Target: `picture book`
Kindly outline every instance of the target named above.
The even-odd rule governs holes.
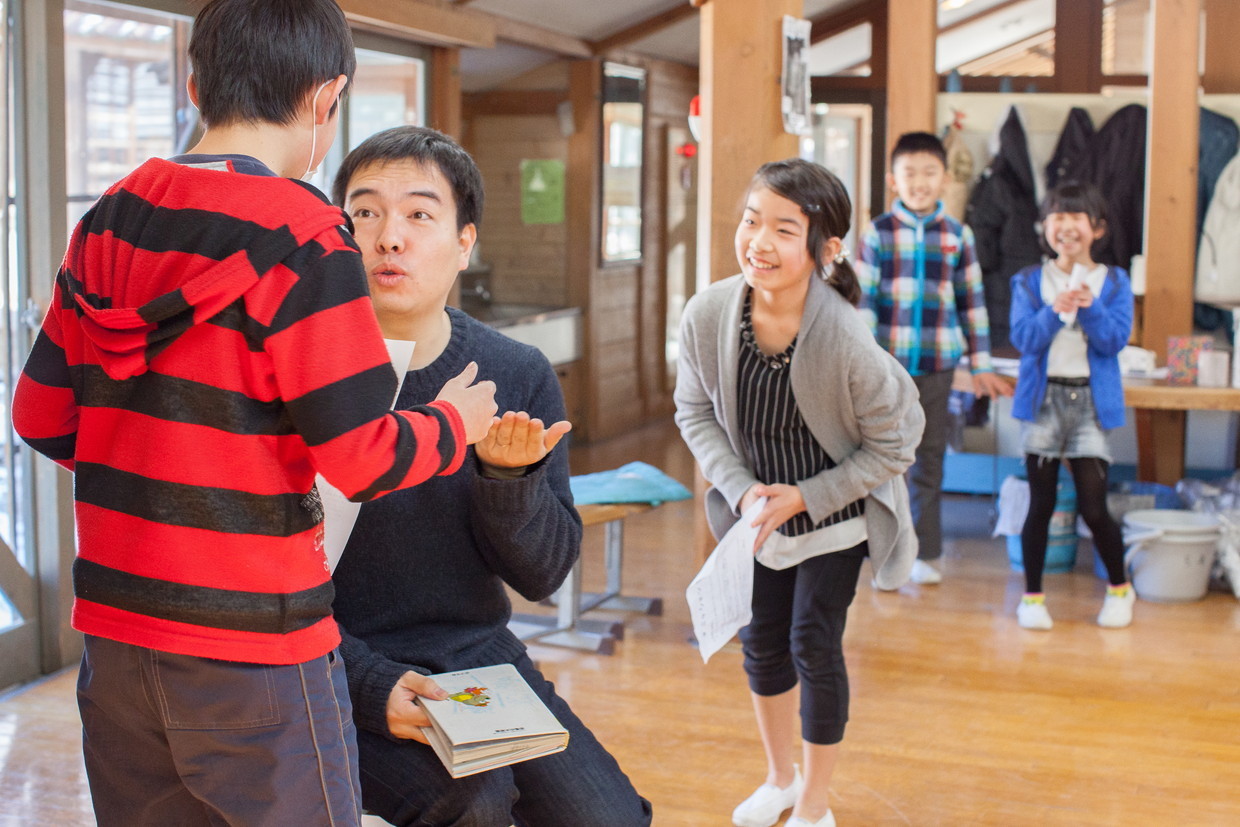
[[[567,747],[568,733],[511,663],[431,675],[450,696],[445,700],[418,699],[431,721],[432,726],[422,728],[431,746],[454,779],[561,751]]]

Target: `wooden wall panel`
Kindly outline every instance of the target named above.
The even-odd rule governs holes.
[[[565,305],[570,303],[567,266],[568,244],[568,225],[526,225],[521,221],[520,163],[526,159],[556,159],[568,162],[568,140],[561,134],[558,121],[554,116],[534,116],[498,116],[474,117],[471,123],[471,142],[485,185],[484,215],[478,241],[482,260],[492,266],[490,289],[494,300],[499,302]]]

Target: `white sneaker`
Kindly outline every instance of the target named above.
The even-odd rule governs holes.
[[[836,827],[836,823],[832,811],[828,810],[824,816],[815,822],[811,822],[801,817],[794,817],[785,822],[784,827]]]
[[[787,787],[782,789],[772,784],[765,783],[757,788],[753,794],[735,808],[732,815],[732,823],[738,827],[769,827],[776,824],[783,812],[794,806],[803,786],[803,779],[797,765],[793,782]]]
[[[1105,597],[1103,606],[1097,618],[1098,625],[1107,628],[1123,628],[1131,625],[1135,598],[1135,591],[1130,585],[1122,596],[1109,593]]]
[[[933,585],[941,583],[942,579],[942,575],[934,566],[927,562],[920,559],[916,559],[913,564],[910,575],[910,581],[916,584],[923,585]]]
[[[1018,623],[1022,628],[1034,630],[1050,630],[1053,626],[1053,622],[1044,602],[1026,602],[1022,601],[1017,608]]]

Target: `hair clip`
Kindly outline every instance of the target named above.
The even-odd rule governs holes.
[[[841,245],[839,253],[835,256],[834,261],[836,263],[843,263],[849,259],[849,250],[845,246]]]
[[[803,210],[807,213],[817,214],[822,212],[822,206],[818,204],[811,203],[803,205]]]

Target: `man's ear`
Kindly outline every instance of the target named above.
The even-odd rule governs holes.
[[[1108,228],[1106,220],[1099,220],[1093,224],[1093,240],[1096,241],[1101,239],[1106,233]]]
[[[887,186],[890,192],[895,193],[897,192],[895,175],[889,171],[885,177]]]
[[[196,108],[200,108],[198,104],[198,93],[195,75],[191,73],[188,77],[186,83],[187,91],[190,101]]]
[[[477,228],[475,224],[471,223],[461,229],[458,240],[460,248],[459,269],[463,270],[468,266],[470,256],[477,238]]]
[[[335,113],[335,108],[339,98],[348,82],[348,77],[342,74],[310,94],[314,107],[314,125],[322,125],[327,123]]]

